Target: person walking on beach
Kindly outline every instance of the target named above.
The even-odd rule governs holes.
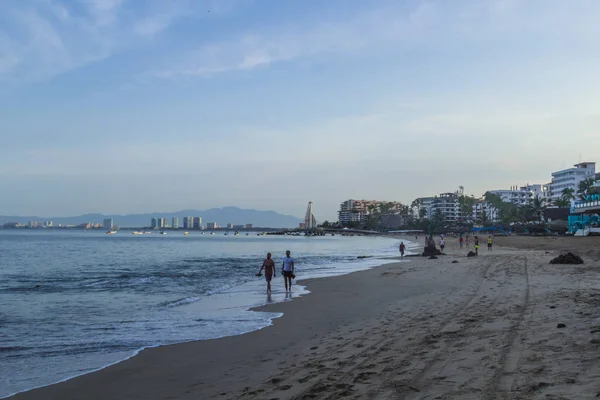
[[[460,236],[459,240],[459,244],[461,249],[463,248],[463,244],[464,240],[462,236]]]
[[[440,248],[442,252],[443,252],[445,245],[445,240],[442,235],[442,239],[440,241]]]
[[[488,251],[492,251],[492,238],[491,234],[488,238],[488,242],[487,243],[488,247]]]
[[[478,236],[474,236],[474,242],[475,252],[477,256],[478,254],[479,244],[479,240]]]
[[[271,293],[271,279],[276,276],[275,271],[275,263],[273,259],[271,257],[271,253],[267,253],[267,257],[263,262],[262,266],[257,275],[258,276],[260,276],[264,268],[265,273],[265,277],[267,284],[267,293]]]
[[[401,258],[403,258],[405,250],[405,246],[403,242],[401,242],[399,246],[399,250],[401,255]]]
[[[286,255],[283,259],[282,268],[286,292],[288,291],[288,284],[289,286],[289,290],[291,293],[292,285],[292,279],[294,275],[294,260],[291,256],[291,252],[287,249]]]

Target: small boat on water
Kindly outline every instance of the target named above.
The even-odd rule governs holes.
[[[238,234],[240,233],[236,231],[234,234],[236,236],[240,235]]]
[[[167,235],[167,232],[163,231],[160,231],[160,234],[163,235]]]
[[[131,233],[134,235],[141,235],[144,233],[140,231],[135,231]]]
[[[108,235],[112,235],[117,233],[117,231],[115,230],[110,230],[105,233]]]
[[[189,232],[184,232],[184,236],[189,236]]]

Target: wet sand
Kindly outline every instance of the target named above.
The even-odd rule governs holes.
[[[446,255],[434,260],[417,258],[339,277],[303,281],[313,293],[290,302],[265,306],[264,310],[284,313],[271,327],[240,336],[147,349],[133,358],[98,372],[18,395],[15,399],[368,399],[576,399],[595,398],[600,391],[600,263],[597,259],[600,238],[509,238],[496,238],[492,253],[482,246],[480,257],[466,258],[466,252],[448,237]],[[548,261],[565,248],[583,256],[584,265],[549,265]]]

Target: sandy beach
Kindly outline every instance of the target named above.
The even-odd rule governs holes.
[[[466,258],[466,249],[459,249],[454,240],[447,239],[446,255],[434,260],[412,257],[405,261],[343,276],[303,281],[312,293],[289,302],[266,306],[260,309],[284,313],[272,326],[240,336],[146,349],[135,357],[105,369],[64,382],[17,395],[14,399],[427,399],[577,399],[596,398],[600,393],[600,261],[599,238],[496,237],[492,253],[482,246],[479,257]],[[583,256],[584,265],[550,265],[549,261],[564,249]],[[282,286],[282,280],[274,280],[275,286]]]

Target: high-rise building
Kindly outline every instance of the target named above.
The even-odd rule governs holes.
[[[231,230],[233,228],[233,224],[229,223],[227,225],[227,229]]]
[[[168,225],[168,219],[163,217],[162,217],[160,218],[159,219],[159,228],[161,228],[162,229],[167,227]]]
[[[201,229],[202,225],[202,218],[200,217],[193,217],[193,229]]]
[[[584,162],[573,165],[574,167],[555,172],[552,173],[552,179],[551,183],[547,185],[549,192],[549,198],[551,201],[558,200],[562,195],[562,191],[567,188],[572,189],[575,193],[578,191],[579,183],[588,178],[595,179],[595,162]]]
[[[207,230],[213,230],[218,228],[218,225],[214,222],[207,222],[206,227]]]
[[[104,219],[103,224],[103,228],[110,231],[111,230],[113,230],[114,224],[114,222],[112,218],[106,218],[108,219]]]
[[[174,229],[178,229],[179,227],[179,221],[177,217],[173,217],[172,220],[171,228]]]
[[[191,217],[187,216],[189,217],[184,217],[183,221],[183,225],[184,229],[192,229],[193,227],[193,217]]]
[[[151,221],[151,228],[154,229],[158,228],[158,219],[156,218],[152,218]]]

